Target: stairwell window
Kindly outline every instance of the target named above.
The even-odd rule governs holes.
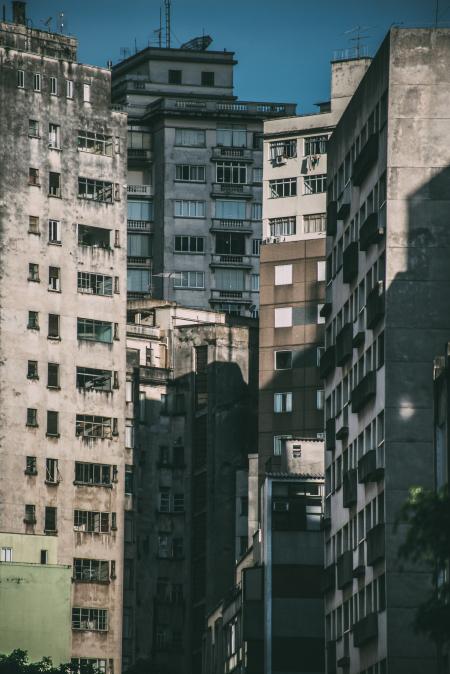
[[[288,413],[292,411],[292,392],[284,392],[282,393],[274,393],[274,413]]]
[[[269,183],[270,198],[279,198],[297,196],[297,178],[286,178],[284,179],[280,179],[270,180]]]

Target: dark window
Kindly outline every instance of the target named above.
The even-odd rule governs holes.
[[[39,378],[38,373],[38,362],[29,360],[28,363],[27,377],[30,379],[37,379]]]
[[[109,562],[100,560],[75,558],[73,566],[73,578],[79,581],[96,582],[94,581],[105,582],[109,581]]]
[[[36,263],[29,263],[29,268],[28,277],[28,281],[39,282],[39,265]]]
[[[78,227],[78,244],[81,245],[101,248],[106,249],[110,249],[110,230],[97,227],[79,224]]]
[[[54,507],[45,507],[45,523],[44,528],[45,532],[56,533],[57,529],[57,509]]]
[[[60,197],[61,195],[61,176],[59,173],[51,172],[49,174],[49,196]]]
[[[49,436],[59,436],[59,413],[55,411],[47,411],[47,429],[46,434]]]
[[[27,408],[27,423],[26,421],[27,426],[34,426],[34,427],[38,425],[37,418],[37,409],[33,408]]]
[[[58,484],[59,480],[58,459],[46,458],[46,482],[53,484]]]
[[[184,465],[184,447],[182,446],[177,446],[173,447],[173,463],[175,467],[180,467]]]
[[[28,329],[34,329],[38,330],[39,328],[38,312],[34,311],[29,311],[28,314],[28,323],[27,325]]]
[[[36,475],[37,473],[37,464],[36,457],[34,456],[27,456],[26,459],[26,464],[25,473],[31,475]]]
[[[182,71],[180,70],[170,69],[168,75],[168,80],[169,84],[181,84],[182,82]]]
[[[201,82],[202,86],[214,87],[215,83],[215,73],[212,71],[203,71],[201,74]]]
[[[36,516],[35,505],[30,504],[26,504],[25,507],[25,516],[24,521],[28,524],[35,524],[36,522]]]
[[[245,516],[249,515],[248,514],[248,497],[244,496],[246,497],[241,497],[240,502],[240,515]]]
[[[60,319],[59,315],[49,314],[48,319],[48,338],[59,338],[60,334]]]
[[[216,254],[234,254],[241,255],[245,254],[245,235],[228,232],[220,232],[216,234]]]
[[[111,484],[111,466],[106,464],[102,464],[79,462],[75,462],[75,482],[81,484],[102,486]]]
[[[43,564],[47,564],[48,562],[48,550],[42,549],[40,552],[40,563]]]
[[[53,363],[48,363],[48,371],[47,386],[50,388],[59,388],[59,364]]]
[[[275,354],[275,369],[279,370],[286,369],[292,369],[292,351],[276,351]]]
[[[95,390],[110,391],[112,387],[112,371],[80,367],[76,367],[76,377],[77,387],[83,389]]]
[[[29,185],[36,186],[40,186],[39,171],[39,169],[33,168],[29,168]]]
[[[129,465],[125,465],[125,494],[133,494],[134,490],[134,486],[133,483],[134,481],[133,466]]]

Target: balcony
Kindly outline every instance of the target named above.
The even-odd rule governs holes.
[[[160,336],[160,328],[144,324],[127,323],[126,328],[127,335],[136,336],[146,336],[150,337],[159,338]]]
[[[375,397],[376,393],[376,373],[370,370],[353,390],[351,396],[352,412],[359,412],[369,401]]]
[[[133,197],[152,197],[153,193],[152,185],[138,184],[127,184],[127,195]]]
[[[320,371],[320,378],[324,379],[334,370],[335,366],[335,346],[331,345],[323,352],[320,361],[319,369]]]
[[[253,194],[253,191],[251,186],[247,184],[218,183],[213,183],[212,186],[211,196],[221,198],[225,196],[228,197],[240,197],[248,199],[252,198]]]
[[[336,439],[341,440],[347,437],[349,432],[348,419],[348,404],[345,404],[340,414],[336,418]]]
[[[353,349],[352,341],[353,339],[353,327],[352,323],[346,323],[339,332],[336,337],[336,365],[341,366],[349,359],[352,357]]]
[[[322,581],[322,590],[324,594],[334,591],[336,586],[336,578],[335,565],[331,564],[330,566],[324,568],[323,572]]]
[[[150,161],[152,155],[151,150],[147,149],[135,148],[128,148],[128,162],[133,163],[139,163],[143,162],[146,163]]]
[[[350,550],[345,552],[338,558],[337,563],[337,585],[338,589],[342,589],[349,585],[353,582],[353,552]]]
[[[135,256],[128,256],[127,259],[127,264],[135,267],[148,268],[152,266],[152,259],[147,257]]]
[[[173,379],[173,372],[171,369],[167,368],[152,367],[140,366],[140,380],[144,383],[165,383]]]
[[[329,282],[326,287],[325,296],[325,302],[322,307],[320,311],[320,315],[325,318],[328,318],[332,311],[332,286]]]
[[[253,265],[250,256],[244,255],[218,254],[212,254],[211,259],[210,267],[236,267],[248,269],[251,269]]]
[[[354,554],[353,575],[354,578],[359,578],[364,577],[365,573],[364,544],[363,540],[358,546],[358,547]]]
[[[353,506],[357,503],[357,469],[351,469],[343,475],[343,508],[349,508]]]
[[[127,230],[133,230],[141,232],[153,233],[153,224],[151,221],[143,220],[127,220]]]
[[[212,149],[212,160],[232,160],[237,159],[240,161],[253,162],[253,154],[252,150],[245,148],[234,147],[224,146],[217,146]]]
[[[353,625],[353,639],[354,647],[359,647],[364,645],[368,642],[377,638],[378,634],[378,617],[377,613],[369,613],[368,615],[361,619]]]
[[[353,337],[352,344],[355,349],[363,345],[365,341],[365,314],[363,309],[359,314],[356,320],[353,325]]]
[[[385,558],[385,526],[383,522],[375,526],[367,532],[366,536],[367,546],[367,565],[372,566],[377,562]]]
[[[367,251],[371,245],[379,242],[384,237],[384,228],[379,221],[379,216],[378,212],[372,212],[366,219],[361,226],[359,232],[359,246],[361,251]]]
[[[384,468],[380,466],[377,457],[377,449],[371,449],[358,460],[358,482],[364,484],[371,482],[376,482],[382,479],[384,474]]]
[[[327,225],[326,232],[327,236],[335,236],[337,232],[337,201],[330,201],[327,206]]]
[[[233,219],[212,219],[212,225],[209,232],[235,231],[246,234],[253,234],[253,229],[251,221],[247,220]]]
[[[336,659],[336,641],[326,641],[326,668],[327,674],[337,674]]]
[[[335,418],[331,418],[326,421],[325,431],[326,429],[325,445],[325,449],[330,451],[335,449]]]
[[[358,242],[352,241],[347,247],[344,251],[343,256],[343,283],[351,283],[358,273],[358,267],[359,249]]]
[[[190,112],[206,114],[211,113],[224,113],[228,116],[236,115],[239,118],[252,115],[258,118],[288,116],[295,115],[296,108],[295,104],[290,104],[271,102],[255,102],[226,100],[220,101],[216,99],[212,100],[204,100],[184,98],[166,98],[162,99],[158,99],[147,106],[146,110],[149,115],[158,115],[162,112],[185,114]]]
[[[378,158],[378,134],[373,132],[369,137],[366,143],[361,150],[353,166],[352,179],[352,185],[359,186],[363,183],[371,168]]]
[[[254,303],[251,292],[247,290],[228,290],[212,289],[211,292],[210,302],[216,302],[220,303],[226,301],[231,301],[234,303],[239,303],[249,305]]]
[[[372,330],[383,317],[385,310],[385,300],[384,285],[383,281],[379,281],[367,296],[366,307],[366,327]]]
[[[351,201],[351,187],[348,183],[341,196],[337,202],[337,220],[345,220],[350,213]]]

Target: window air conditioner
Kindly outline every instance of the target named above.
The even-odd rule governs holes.
[[[286,163],[286,159],[284,156],[280,155],[275,158],[275,164],[278,165],[282,165]]]

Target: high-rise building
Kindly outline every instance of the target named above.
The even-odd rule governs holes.
[[[262,132],[264,119],[295,113],[295,105],[237,100],[233,92],[233,69],[236,62],[233,52],[206,50],[209,39],[175,49],[148,47],[113,67],[113,101],[128,114],[129,126],[128,173],[128,291],[131,298],[150,296],[173,301],[185,306],[219,310],[229,313],[256,317],[259,304],[259,248],[261,240],[262,178]]]
[[[57,662],[92,662],[103,672],[121,672],[122,587],[125,458],[124,445],[126,275],[126,116],[110,109],[110,71],[77,63],[77,43],[74,38],[29,27],[23,2],[14,2],[13,22],[0,22],[0,246],[2,250],[0,272],[0,560],[9,566],[1,569],[0,604],[8,623],[0,628],[0,653],[22,647],[34,660],[49,655]]]
[[[448,227],[450,150],[444,140],[450,132],[448,72],[450,64],[449,29],[395,29],[389,32],[332,135],[328,155],[327,280],[331,285],[321,368],[325,378],[326,440],[326,562],[327,566],[326,625],[329,674],[335,671],[408,674],[436,671],[434,646],[412,628],[416,607],[427,597],[431,579],[427,569],[399,562],[398,550],[403,538],[402,526],[396,527],[398,513],[411,485],[434,487],[432,370],[434,357],[448,340],[450,324],[449,238]]]
[[[327,146],[329,137],[370,63],[367,57],[333,62],[331,68],[331,100],[319,105],[319,113],[265,121],[264,130],[263,243],[260,260],[260,359],[259,382],[259,449],[261,475],[267,458],[281,453],[284,442],[289,438],[322,437],[324,393],[318,367],[324,338],[325,261]]]

